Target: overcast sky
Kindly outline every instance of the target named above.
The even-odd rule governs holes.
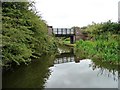
[[[78,26],[80,27],[85,26],[92,23],[92,22],[96,22],[96,23],[100,22],[104,22],[110,20],[117,22],[118,20],[118,1],[120,1],[120,0],[35,0],[36,4],[36,8],[39,12],[44,20],[47,21],[48,25],[58,28],[59,27],[67,28],[67,27],[71,28],[73,26]]]

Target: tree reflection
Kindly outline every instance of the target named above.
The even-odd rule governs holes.
[[[17,68],[17,67],[12,71],[8,71],[4,73],[3,74],[3,88],[42,88],[46,87],[44,85],[49,77],[51,73],[50,69],[48,68],[52,65],[53,65],[54,56],[52,56],[48,55],[50,56],[43,56],[39,59],[35,60],[32,61],[35,61],[27,66],[26,65],[22,65]]]
[[[92,69],[92,70],[96,70],[99,69],[99,71],[97,75],[99,76],[100,75],[105,75],[109,77],[111,77],[115,80],[113,81],[118,81],[118,66],[116,65],[111,65],[107,63],[109,62],[102,62],[97,60],[95,61],[94,61],[88,66],[93,68]]]

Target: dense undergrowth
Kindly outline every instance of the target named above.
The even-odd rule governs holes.
[[[80,41],[76,42],[76,53],[79,53],[81,52],[81,57],[94,59],[101,60],[106,62],[110,62],[112,64],[119,64],[119,54],[120,46],[119,48],[120,34],[120,24],[109,21],[108,22],[97,24],[94,23],[93,25],[89,25],[84,31],[85,32],[87,32],[89,38],[90,36],[91,38],[91,39],[83,41],[84,40],[78,40]],[[76,54],[78,55],[80,54]]]
[[[2,59],[2,64],[3,66],[11,63],[14,62],[19,65],[21,63],[26,63],[31,61],[31,57],[38,58],[36,57],[43,55],[41,54],[46,54],[52,52],[52,51],[56,51],[57,47],[56,40],[55,41],[54,37],[48,36],[47,29],[47,25],[41,17],[37,15],[36,11],[34,11],[34,3],[24,2],[3,2],[2,5],[2,52],[3,56]]]

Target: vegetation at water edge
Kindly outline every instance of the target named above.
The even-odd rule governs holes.
[[[26,64],[31,61],[31,59],[32,57],[37,58],[37,57],[43,55],[41,54],[46,54],[52,52],[52,51],[56,51],[57,47],[56,41],[53,36],[48,36],[47,28],[47,24],[46,23],[42,18],[42,17],[37,15],[36,11],[34,9],[34,3],[26,2],[2,2],[2,34],[0,34],[2,37],[2,55],[3,53],[2,61],[2,65],[4,66],[13,63],[17,63],[15,64],[20,65],[20,63],[24,63]]]
[[[88,25],[86,29],[84,29],[84,33],[85,32],[89,35],[87,36],[92,38],[88,40],[83,41],[85,40],[80,40],[77,42],[76,43],[76,53],[81,52],[82,52],[84,58],[88,58],[100,60],[107,62],[110,62],[110,64],[119,64],[120,59],[118,54],[120,49],[119,45],[120,37],[120,24],[118,23],[113,22],[109,21],[108,22],[100,23],[93,23],[92,25]],[[79,57],[79,54],[78,55]]]

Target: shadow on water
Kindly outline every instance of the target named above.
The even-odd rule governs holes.
[[[8,71],[3,73],[3,88],[46,88],[44,87],[51,88],[55,88],[53,87],[59,88],[61,87],[66,88],[64,87],[70,88],[68,87],[77,88],[86,88],[95,87],[99,88],[103,86],[104,87],[108,87],[110,84],[112,88],[113,87],[116,87],[116,85],[112,85],[118,83],[118,68],[115,66],[110,66],[106,63],[107,64],[96,61],[93,61],[89,59],[84,59],[75,54],[74,49],[70,47],[62,46],[60,46],[58,50],[60,52],[56,56],[48,55],[40,57],[41,58],[37,60],[33,60],[34,62],[29,64],[28,66],[24,65],[19,66],[12,70],[8,70]],[[96,84],[95,80],[98,80],[105,83],[109,83],[109,85],[108,86],[100,85],[101,83]],[[106,79],[105,80],[105,76],[109,77],[110,79]],[[89,84],[88,86],[88,82],[90,82]],[[102,77],[100,76],[103,75]],[[112,79],[111,81],[111,77]],[[73,82],[74,80],[74,84]],[[90,84],[91,83],[93,84]],[[80,86],[81,85],[83,86]]]
[[[3,88],[44,88],[44,84],[49,76],[50,74],[50,72],[49,67],[53,65],[54,56],[50,56],[51,55],[47,56],[43,56],[39,59],[37,60],[33,60],[35,61],[31,63],[27,66],[28,65],[23,65],[16,67],[14,67],[14,69],[8,71],[3,73],[3,81],[2,79],[3,83]]]

